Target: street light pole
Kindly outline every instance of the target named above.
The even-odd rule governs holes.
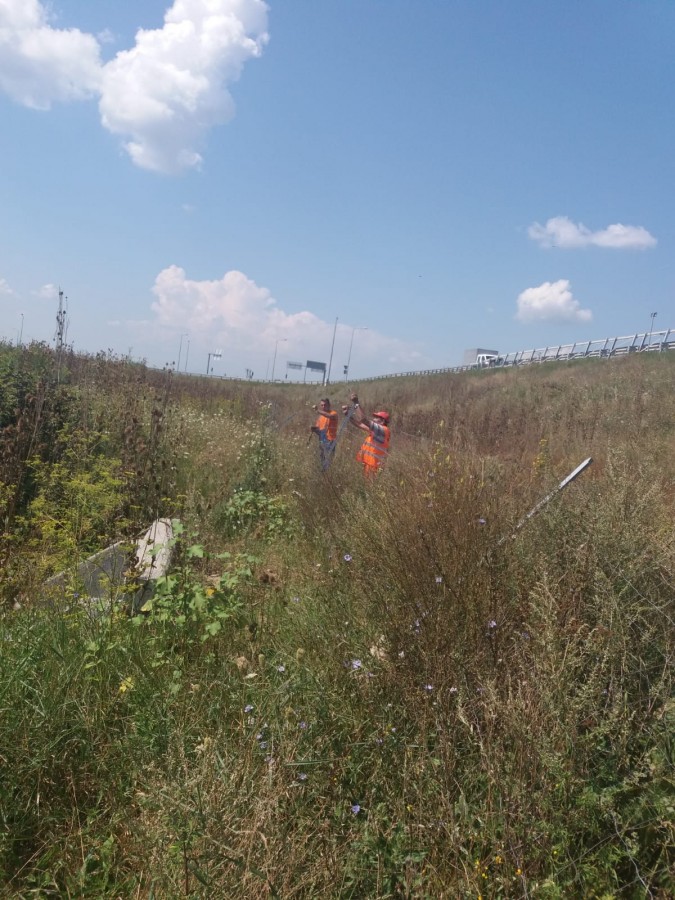
[[[182,344],[183,338],[188,336],[188,333],[184,333],[180,335],[179,351],[177,364],[176,371],[180,373],[180,365],[182,349]]]
[[[278,347],[278,343],[285,342],[289,339],[277,339],[275,343],[275,348],[273,360],[272,367],[271,381],[274,382],[275,367]]]
[[[368,330],[367,327],[354,327],[352,331],[348,356],[348,360],[345,369],[344,373],[346,382],[348,376],[351,358],[354,336],[356,330]]]
[[[18,342],[19,346],[22,346],[22,337],[24,321],[24,314],[20,312],[21,320],[21,324],[20,329],[19,340]]]
[[[651,322],[650,326],[649,345],[651,345],[652,338],[653,332],[654,319],[657,315],[657,312],[652,312],[650,316]]]
[[[328,370],[325,383],[330,385],[330,378],[332,363],[336,332],[338,322],[338,318],[336,317],[331,348],[330,356],[329,361]]]
[[[188,338],[187,342],[186,353],[184,370],[187,374],[188,357],[189,355],[190,343],[190,339]]]

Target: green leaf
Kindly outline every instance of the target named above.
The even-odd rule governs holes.
[[[190,558],[198,557],[199,558],[204,558],[204,549],[200,544],[196,544],[189,547],[187,551],[187,556]]]

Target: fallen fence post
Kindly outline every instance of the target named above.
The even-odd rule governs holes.
[[[509,538],[515,537],[516,533],[554,497],[566,487],[582,473],[593,461],[591,457],[588,457],[567,476],[562,480],[558,486],[540,501],[517,524],[512,532],[509,536],[503,537],[498,541],[497,546],[501,546]]]

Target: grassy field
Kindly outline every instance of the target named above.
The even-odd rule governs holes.
[[[150,898],[662,898],[675,896],[675,800],[672,673],[675,566],[675,354],[549,364],[518,369],[393,379],[364,385],[358,394],[365,409],[390,409],[393,437],[388,467],[374,483],[366,482],[355,459],[360,434],[346,426],[329,472],[320,469],[311,407],[327,389],[336,408],[357,385],[303,386],[224,382],[154,371],[107,355],[56,359],[46,346],[0,347],[0,884],[6,897]],[[174,566],[145,614],[115,602],[105,616],[91,616],[75,584],[46,599],[44,580],[115,540],[132,540],[159,515],[175,520]],[[594,461],[582,476],[519,528],[525,514],[589,455]]]

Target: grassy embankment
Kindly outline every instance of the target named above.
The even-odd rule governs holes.
[[[359,390],[365,408],[390,407],[395,438],[388,470],[374,485],[365,486],[353,457],[359,435],[344,430],[331,472],[322,476],[308,432],[319,391],[306,387],[235,384],[154,373],[120,360],[70,357],[57,385],[53,358],[45,347],[0,348],[0,503],[2,507],[0,655],[0,879],[4,896],[137,897],[662,897],[673,896],[673,704],[672,689],[675,475],[675,354],[375,382]],[[42,603],[44,578],[121,536],[132,537],[159,514],[180,520],[174,568],[147,616],[129,616],[121,605],[95,621],[67,595]],[[588,455],[592,468],[512,537],[522,516]],[[336,405],[348,391],[337,384],[330,389]]]

